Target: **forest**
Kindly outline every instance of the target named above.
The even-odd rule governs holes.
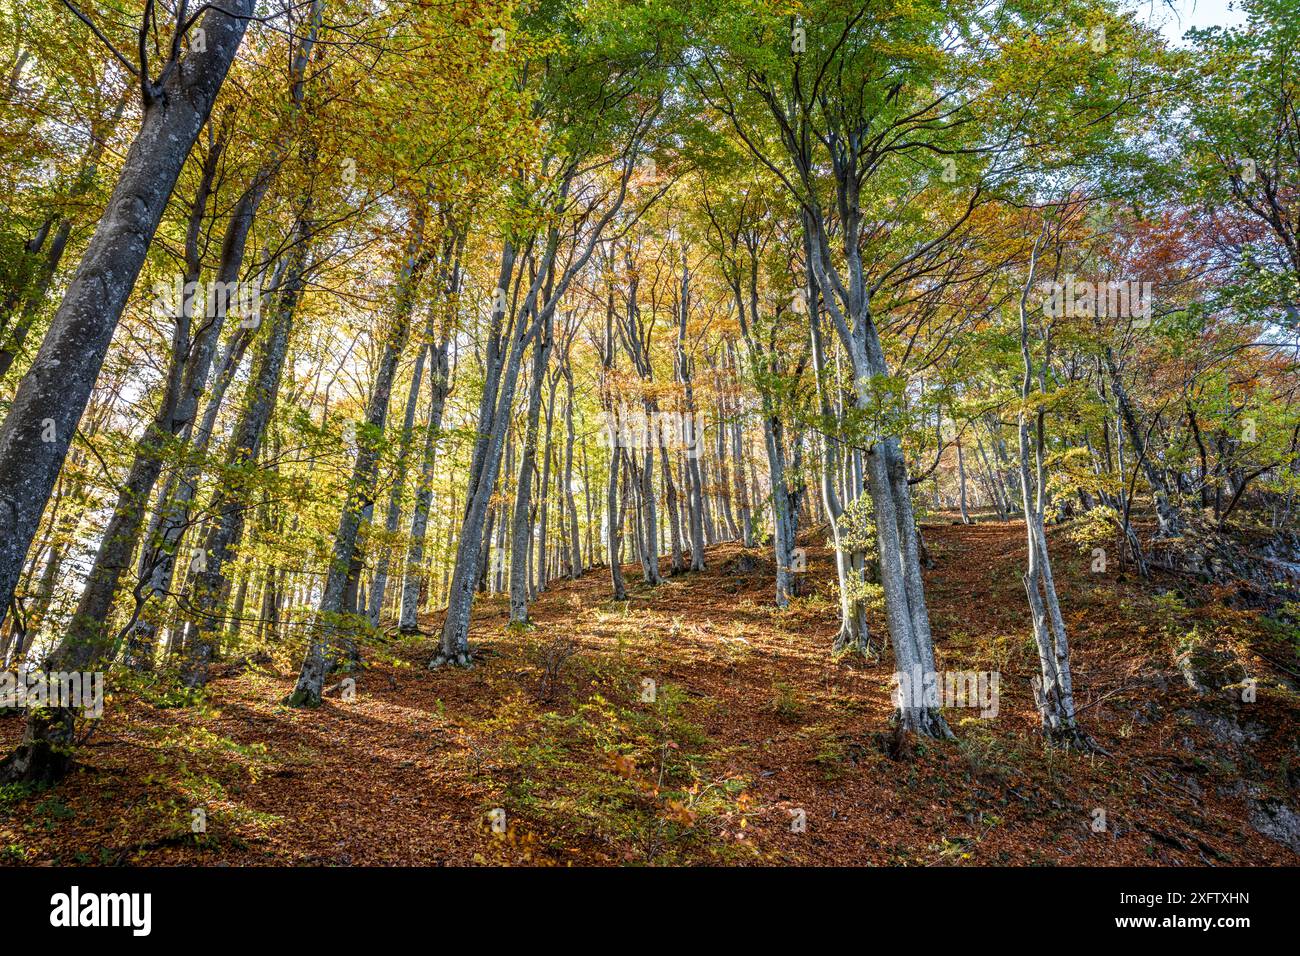
[[[1235,0],[1231,21],[1188,26],[1180,0],[0,0],[0,864],[7,866],[1295,866],[1300,856],[1300,11],[1297,0]]]

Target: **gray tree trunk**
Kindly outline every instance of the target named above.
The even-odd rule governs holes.
[[[1113,392],[1123,425],[1152,491],[1160,537],[1171,537],[1181,534],[1184,526],[1182,515],[1170,496],[1167,484],[1152,458],[1149,447],[1140,429],[1133,406],[1123,382],[1111,349],[1108,345],[1103,354],[1105,366],[1109,375]]]
[[[107,644],[110,639],[110,614],[118,587],[138,544],[148,502],[164,464],[168,444],[192,423],[226,311],[226,296],[210,297],[209,302],[197,301],[194,286],[202,276],[198,241],[224,145],[219,138],[208,152],[192,207],[185,242],[186,269],[182,284],[184,291],[174,323],[169,363],[159,407],[145,431],[89,571],[76,611],[68,626],[69,639]],[[199,330],[191,336],[196,311],[199,319]],[[137,593],[135,615],[144,599]]]
[[[563,479],[563,494],[569,525],[569,569],[571,578],[576,581],[583,573],[583,559],[581,543],[579,535],[579,521],[572,489],[573,475],[573,456],[575,432],[574,387],[572,369],[567,361],[564,365],[567,392],[566,411],[566,446]]]
[[[626,490],[620,498],[620,483],[626,488],[626,481],[620,482],[620,472],[624,455],[623,451],[612,439],[611,444],[611,460],[607,490],[607,511],[608,539],[607,546],[609,553],[613,601],[627,601],[626,587],[622,571],[622,529],[626,505]]]
[[[553,431],[555,400],[560,372],[556,371],[551,373],[550,388],[545,417],[546,424],[542,443],[543,465],[541,479],[538,485],[540,500],[540,519],[538,525],[537,557],[534,568],[533,585],[530,600],[535,601],[539,593],[545,590],[548,580],[548,566],[549,556],[547,551],[548,533],[548,522],[551,505],[552,436]]]
[[[499,470],[506,423],[513,403],[522,352],[550,318],[577,274],[586,267],[606,227],[623,204],[632,167],[629,162],[621,178],[618,194],[596,223],[591,224],[584,249],[573,257],[560,280],[547,290],[546,301],[539,301],[542,283],[549,284],[559,238],[553,227],[548,237],[547,248],[538,273],[519,310],[501,381],[500,396],[484,397],[479,418],[481,457],[477,450],[468,488],[466,514],[458,547],[439,649],[429,667],[451,664],[466,666],[471,662],[468,639],[474,587],[480,568],[483,525]],[[513,255],[508,245],[498,289],[506,288],[512,271]],[[567,198],[568,178],[559,191],[561,207]],[[499,310],[494,307],[494,322],[500,321]]]
[[[346,499],[339,521],[313,630],[295,689],[286,702],[291,706],[319,706],[325,681],[340,634],[346,636],[351,626],[344,619],[352,611],[359,611],[363,602],[356,600],[346,608],[345,595],[350,580],[357,580],[359,530],[373,510],[373,490],[396,370],[408,339],[418,283],[430,256],[423,251],[425,223],[423,214],[415,216],[413,233],[398,282],[395,305],[375,380],[371,390],[363,429],[357,431],[357,453]]]
[[[449,391],[448,347],[450,339],[449,331],[444,333],[437,343],[430,346],[432,357],[430,372],[430,410],[421,462],[420,475],[412,514],[409,545],[404,571],[399,628],[409,634],[418,630],[419,599],[423,577],[424,546],[432,497],[432,484],[438,439],[440,435],[445,402]]]
[[[842,532],[841,521],[845,507],[837,491],[837,476],[840,471],[839,450],[833,437],[825,436],[822,443],[823,450],[820,485],[834,549],[840,602],[841,626],[832,644],[832,654],[856,652],[868,657],[871,653],[863,594],[865,557],[861,549],[849,547]],[[825,381],[825,351],[821,332],[819,294],[815,280],[810,274],[807,278],[811,352],[816,388],[823,417],[830,419],[832,414]]]
[[[414,431],[416,410],[422,382],[424,366],[429,346],[421,342],[416,358],[404,414],[392,486],[386,511],[385,528],[386,537],[390,542],[396,534],[400,523],[401,502],[405,486],[410,448]],[[386,543],[380,550],[369,596],[368,618],[372,627],[378,627],[386,593],[392,547]]]
[[[19,387],[0,432],[0,616],[8,609],[29,547],[78,422],[88,400],[115,329],[183,165],[209,113],[244,34],[253,0],[231,0],[225,10],[210,9],[199,24],[206,37],[205,49],[184,55],[146,107],[141,128],[127,155],[114,192],[31,367]],[[74,721],[72,711],[55,709],[32,713],[17,751],[0,765],[0,779],[51,782],[68,770]],[[56,670],[89,670],[103,648],[76,640],[62,643],[50,663]]]
[[[551,327],[544,327],[533,345],[533,365],[528,394],[525,431],[521,452],[511,531],[511,560],[509,586],[510,600],[510,619],[512,623],[526,623],[528,619],[529,589],[528,560],[533,521],[533,496],[540,415],[543,401],[542,396],[553,340]]]
[[[956,441],[959,477],[960,510],[963,524],[971,524],[967,503],[967,482],[962,443],[959,436]]]
[[[219,484],[208,512],[214,515],[201,546],[194,547],[190,560],[191,576],[185,663],[182,668],[182,681],[191,688],[205,685],[208,679],[208,669],[216,648],[213,636],[221,624],[220,608],[226,582],[225,567],[244,528],[247,510],[242,500],[244,489],[233,482]],[[272,323],[248,387],[245,407],[234,431],[226,461],[227,472],[234,473],[256,459],[277,399],[296,310],[305,282],[309,246],[311,195],[303,199],[292,235],[293,248],[275,305]]]
[[[705,569],[704,514],[703,486],[699,458],[703,451],[704,436],[697,429],[698,410],[693,389],[694,362],[686,347],[686,334],[690,303],[689,286],[684,277],[681,309],[678,316],[676,348],[677,375],[683,386],[683,408],[685,415],[681,440],[685,453],[686,494],[688,506],[691,553],[690,571],[701,571]]]
[[[1091,744],[1077,726],[1072,686],[1068,639],[1054,584],[1044,525],[1044,508],[1046,491],[1044,471],[1044,411],[1040,403],[1036,415],[1036,436],[1032,450],[1028,406],[1033,387],[1035,368],[1030,346],[1027,300],[1033,285],[1038,253],[1042,238],[1041,234],[1030,257],[1029,275],[1019,301],[1020,344],[1024,368],[1021,390],[1021,409],[1018,416],[1018,430],[1022,505],[1026,526],[1028,559],[1023,582],[1026,590],[1040,666],[1040,675],[1035,684],[1035,696],[1044,732],[1054,741],[1091,750]],[[1040,392],[1046,392],[1046,370],[1050,355],[1044,354],[1038,374]],[[1031,453],[1035,464],[1032,474],[1030,468]]]
[[[898,439],[891,435],[877,436],[867,457],[867,476],[877,530],[881,584],[885,599],[887,623],[898,673],[905,675],[913,694],[896,696],[898,729],[938,737],[952,736],[940,712],[916,692],[917,682],[936,672],[905,462]],[[829,246],[823,223],[810,215],[805,218],[805,227],[814,230],[808,241],[819,289],[845,291],[823,297],[853,366],[855,399],[859,409],[869,411],[873,404],[871,382],[889,371],[866,297],[856,221],[845,230],[844,252],[850,278],[847,284],[833,274]],[[849,208],[858,208],[852,177],[839,179],[839,188],[846,191]]]

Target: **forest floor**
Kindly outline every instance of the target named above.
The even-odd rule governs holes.
[[[1296,864],[1297,853],[1257,830],[1285,830],[1300,768],[1295,634],[1265,627],[1254,612],[1234,610],[1217,593],[1168,578],[1145,584],[1121,570],[1092,574],[1087,554],[1053,530],[1059,590],[1073,644],[1075,685],[1082,721],[1106,755],[1083,755],[1046,746],[1038,734],[1030,681],[1037,669],[1020,575],[1025,557],[1023,525],[985,520],[965,527],[937,514],[923,528],[935,565],[926,576],[940,670],[1000,672],[998,716],[949,709],[955,742],[921,741],[901,756],[889,746],[890,659],[829,658],[837,621],[832,553],[810,538],[802,595],[784,612],[772,607],[771,553],[725,545],[708,550],[709,570],[645,588],[635,565],[627,565],[630,600],[610,602],[607,569],[553,585],[536,603],[531,630],[509,629],[506,602],[498,597],[475,604],[472,669],[427,671],[435,637],[389,638],[368,644],[351,701],[336,689],[317,710],[282,707],[296,671],[290,655],[215,681],[202,700],[182,700],[158,686],[117,692],[80,752],[78,771],[49,791],[0,788],[0,863],[137,865],[736,864],[931,865]],[[1173,659],[1190,630],[1235,654],[1258,684],[1256,701],[1244,704],[1238,689],[1199,694],[1188,688]],[[9,750],[21,735],[21,718],[0,718],[0,747]]]

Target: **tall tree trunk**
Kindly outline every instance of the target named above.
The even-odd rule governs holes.
[[[553,339],[551,328],[542,328],[540,336],[533,344],[533,365],[528,394],[525,431],[522,445],[511,532],[510,603],[510,619],[512,623],[525,624],[528,619],[529,588],[528,559],[533,521],[532,515],[539,423],[543,401],[542,394],[549,362]]]
[[[93,561],[76,610],[67,630],[69,637],[80,641],[107,642],[110,631],[110,613],[120,580],[138,544],[148,502],[164,464],[168,443],[192,423],[226,311],[226,295],[217,295],[198,301],[201,264],[198,242],[224,145],[218,138],[209,151],[202,170],[187,229],[184,252],[186,263],[182,292],[174,322],[169,363],[160,404],[141,441]],[[191,337],[195,311],[199,310],[199,330]],[[137,615],[143,598],[137,597]]]
[[[538,593],[545,590],[548,579],[548,554],[547,550],[548,534],[548,521],[550,510],[552,455],[552,441],[555,400],[559,376],[558,370],[552,374],[546,412],[546,424],[542,444],[542,451],[544,461],[541,478],[538,486],[540,498],[540,520],[538,524],[537,558],[535,566],[534,584],[531,600],[535,601]]]
[[[179,476],[173,475],[160,492],[141,556],[139,580],[148,584],[139,594],[142,601],[163,597],[171,591],[182,540],[189,526],[190,508],[198,490],[200,460],[207,452],[224,397],[253,335],[250,328],[240,328],[228,341],[218,365],[218,371],[197,432],[193,436],[188,458],[179,470]],[[154,661],[157,625],[142,604],[127,634],[124,662],[137,672],[151,669]]]
[[[785,453],[782,444],[783,430],[779,419],[773,416],[764,416],[764,437],[767,450],[772,487],[772,510],[773,544],[776,568],[775,577],[775,602],[777,607],[787,608],[793,591],[791,572],[791,558],[795,545],[790,536],[793,518],[792,509],[786,475]]]
[[[191,580],[185,662],[182,668],[182,680],[189,688],[205,685],[215,646],[213,635],[221,622],[220,606],[226,583],[225,566],[232,557],[232,550],[241,537],[246,519],[245,489],[234,481],[219,484],[209,509],[213,517],[201,546],[194,547],[191,557]],[[309,246],[311,199],[309,194],[303,199],[293,232],[293,251],[275,306],[272,322],[248,387],[246,405],[235,428],[227,456],[227,472],[234,474],[256,459],[279,392],[293,321],[305,282]]]
[[[820,472],[820,485],[835,554],[841,623],[832,645],[832,654],[855,652],[868,656],[872,654],[863,596],[865,557],[861,549],[850,547],[840,527],[845,505],[837,492],[837,475],[840,471],[838,448],[834,436],[823,436],[823,454]],[[826,385],[825,350],[821,331],[819,291],[810,269],[807,281],[811,352],[816,388],[823,417],[830,420],[832,411]]]
[[[876,436],[867,457],[867,476],[877,530],[881,585],[885,597],[886,617],[900,686],[896,714],[899,730],[948,738],[952,734],[941,714],[921,696],[918,684],[936,671],[905,461],[898,438],[888,434]],[[850,281],[831,281],[831,257],[824,224],[811,215],[805,215],[805,226],[813,232],[808,241],[819,289],[846,289],[848,294],[823,297],[853,366],[855,399],[858,409],[870,413],[874,403],[871,382],[888,375],[888,367],[866,296],[856,222],[848,225],[844,246]],[[851,176],[839,183],[852,210],[858,207]]]
[[[622,530],[626,505],[626,479],[620,481],[620,471],[625,454],[615,441],[611,440],[611,459],[607,491],[607,514],[608,536],[607,547],[609,554],[613,601],[628,600],[622,569]],[[624,490],[620,498],[620,484]]]
[[[508,352],[499,396],[484,397],[479,418],[481,457],[476,446],[475,466],[482,469],[477,479],[471,474],[465,520],[458,551],[439,650],[429,665],[434,668],[451,662],[462,666],[470,664],[468,639],[474,582],[479,570],[482,526],[499,468],[506,423],[512,406],[523,349],[539,334],[567,292],[576,275],[587,266],[606,227],[622,207],[633,165],[629,160],[622,173],[618,192],[597,221],[590,225],[582,249],[575,250],[559,281],[552,284],[552,270],[559,242],[556,227],[549,228],[543,261],[520,309]],[[578,166],[570,165],[557,194],[559,208],[566,208],[569,183]],[[505,289],[512,271],[504,269],[497,289]],[[541,299],[541,284],[547,284],[546,297]],[[632,138],[633,158],[639,133]]]
[[[1176,536],[1182,533],[1183,521],[1180,511],[1171,499],[1164,477],[1151,456],[1149,448],[1141,432],[1134,410],[1113,355],[1112,349],[1108,345],[1103,354],[1105,365],[1110,378],[1112,389],[1123,425],[1152,491],[1160,537]]]
[[[321,700],[325,680],[339,636],[350,637],[345,595],[350,580],[357,579],[358,537],[362,526],[373,510],[373,490],[397,366],[407,343],[418,285],[427,262],[424,214],[419,212],[414,218],[412,235],[398,281],[395,304],[376,377],[371,390],[363,429],[357,431],[357,452],[346,500],[340,516],[315,623],[295,689],[285,702],[291,706],[318,706]],[[351,609],[360,611],[360,601],[354,602]]]
[[[387,589],[387,582],[392,552],[391,542],[399,527],[402,495],[405,487],[408,462],[414,429],[416,410],[422,382],[425,361],[430,345],[422,342],[417,353],[404,414],[392,486],[386,511],[385,532],[387,541],[380,550],[369,597],[368,617],[372,627],[378,627]]]
[[[1068,640],[1054,585],[1044,526],[1045,483],[1044,478],[1044,413],[1042,403],[1038,405],[1035,424],[1036,435],[1031,452],[1029,405],[1035,374],[1034,363],[1030,347],[1027,300],[1034,281],[1035,267],[1042,239],[1041,235],[1033,248],[1028,275],[1019,303],[1020,343],[1024,367],[1018,428],[1022,506],[1026,525],[1028,560],[1023,581],[1028,599],[1040,666],[1040,675],[1035,684],[1035,696],[1044,732],[1055,741],[1090,748],[1077,725],[1072,687]],[[1049,358],[1045,353],[1038,375],[1040,394],[1046,392],[1046,369]],[[1030,470],[1031,453],[1035,471]]]
[[[29,547],[78,422],[87,403],[116,326],[183,165],[209,113],[245,31],[253,0],[232,0],[224,10],[210,9],[199,24],[206,38],[205,49],[187,54],[146,106],[141,128],[127,155],[118,183],[30,370],[21,383],[0,431],[0,616],[8,609]],[[75,713],[58,708],[33,712],[17,750],[0,765],[0,780],[53,781],[63,776],[69,767]],[[75,640],[62,642],[50,661],[53,670],[83,671],[98,663],[102,647]]]
[[[691,299],[689,293],[689,274],[684,268],[680,311],[678,317],[676,348],[677,375],[683,386],[683,419],[681,442],[684,449],[691,553],[690,571],[705,570],[704,515],[703,486],[699,458],[703,451],[703,437],[697,428],[698,412],[693,389],[694,360],[686,348],[686,333]]]
[[[581,542],[579,535],[579,521],[573,493],[573,458],[575,430],[574,384],[571,365],[565,361],[564,368],[567,395],[566,408],[566,445],[563,478],[563,494],[569,527],[570,577],[576,581],[582,574],[584,569]]]
[[[436,344],[430,345],[432,358],[430,370],[430,409],[411,524],[409,546],[404,570],[399,629],[409,634],[418,630],[418,607],[423,574],[424,546],[432,497],[432,484],[438,439],[440,435],[445,402],[450,390],[449,382],[448,351],[451,324],[447,323],[446,330]]]
[[[960,436],[956,440],[957,455],[958,459],[959,483],[960,509],[963,524],[971,524],[967,504],[967,483],[962,442]]]

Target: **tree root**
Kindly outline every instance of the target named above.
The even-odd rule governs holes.
[[[440,650],[429,663],[428,667],[431,671],[446,666],[453,666],[467,668],[472,667],[472,654],[468,651],[449,656]]]
[[[1081,729],[1076,727],[1064,727],[1052,729],[1044,728],[1043,733],[1054,746],[1084,754],[1089,754],[1110,757],[1109,753]]]
[[[47,786],[62,780],[74,767],[73,745],[74,741],[75,717],[72,711],[58,708],[33,711],[29,714],[23,737],[14,752],[0,762],[0,783],[19,783]]]
[[[918,736],[941,740],[954,740],[955,736],[940,713],[926,708],[907,708],[896,711],[893,719],[897,728],[904,732],[909,732]]]
[[[849,628],[842,627],[833,640],[832,649],[832,658],[838,660],[844,657],[859,654],[865,660],[871,662],[879,661],[880,656],[873,646],[870,638],[860,635],[854,635]]]
[[[319,707],[322,702],[321,695],[308,688],[298,688],[281,702],[286,706],[301,708],[312,708]]]

